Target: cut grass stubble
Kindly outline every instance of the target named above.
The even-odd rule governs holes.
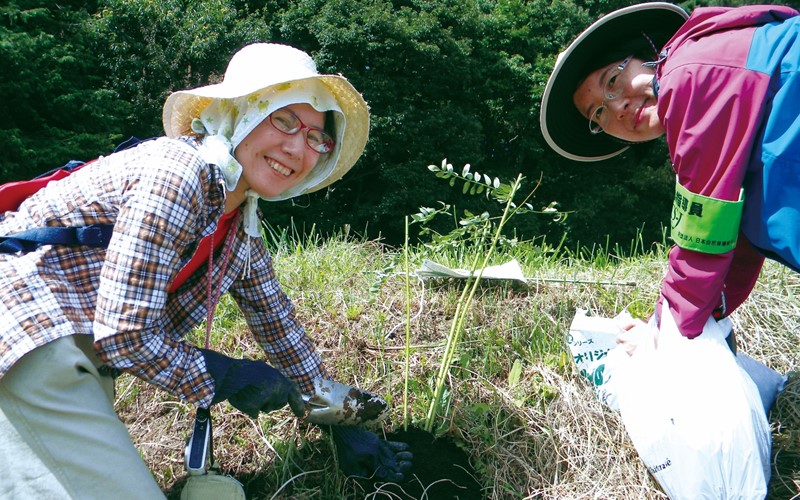
[[[443,409],[434,431],[452,438],[467,451],[485,489],[486,498],[657,498],[663,496],[629,442],[618,415],[597,401],[592,388],[575,370],[564,339],[576,307],[589,308],[598,315],[613,316],[623,309],[647,312],[655,301],[665,267],[664,248],[637,258],[613,257],[600,261],[545,253],[539,246],[522,244],[512,250],[532,283],[527,287],[485,282],[477,288],[464,323],[464,336],[455,349],[442,392]],[[377,432],[391,432],[403,424],[420,425],[426,421],[449,331],[465,282],[407,280],[406,269],[416,269],[427,256],[424,248],[409,247],[406,256],[369,239],[357,241],[338,236],[327,239],[288,243],[273,250],[278,276],[332,375],[340,381],[354,384],[386,397],[393,404],[392,414]],[[249,498],[364,498],[363,489],[338,473],[330,441],[315,426],[299,423],[286,409],[264,415],[253,421],[224,403],[213,408],[215,455],[223,470],[243,481]],[[185,476],[182,454],[194,413],[193,408],[126,375],[118,380],[118,411],[159,483],[170,498],[177,498]],[[798,276],[768,262],[753,295],[733,316],[740,349],[781,372],[798,369]],[[772,414],[775,463],[770,498],[790,498],[799,492],[797,467],[781,466],[798,462],[800,383],[790,383]],[[232,355],[262,358],[232,300],[222,299],[212,334],[212,344]],[[206,331],[201,324],[191,338],[199,346]],[[492,263],[505,261],[511,255],[498,250]],[[518,377],[509,377],[515,363],[522,366]],[[636,286],[607,284],[634,281]]]

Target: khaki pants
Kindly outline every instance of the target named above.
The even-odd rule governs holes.
[[[98,373],[96,367],[99,363],[93,353],[91,337],[78,335],[59,339],[30,352],[14,365],[0,381],[0,499],[44,499],[163,499],[164,495],[133,445],[126,427],[118,418],[113,408],[113,380]]]

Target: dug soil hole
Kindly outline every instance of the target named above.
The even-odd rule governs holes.
[[[441,500],[482,500],[484,496],[476,473],[470,464],[468,455],[451,440],[446,437],[436,438],[430,433],[418,428],[410,428],[406,430],[400,430],[386,436],[387,440],[408,443],[414,456],[412,469],[407,473],[405,481],[398,483],[373,482],[364,480],[360,481],[366,493],[378,492],[387,494],[389,498]]]

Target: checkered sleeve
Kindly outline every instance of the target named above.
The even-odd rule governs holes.
[[[214,383],[205,372],[202,355],[190,345],[164,331],[162,318],[168,298],[168,289],[183,257],[190,252],[203,229],[208,225],[206,204],[214,199],[214,191],[220,191],[217,197],[222,198],[221,188],[217,186],[208,167],[189,146],[175,141],[162,142],[131,158],[131,165],[118,167],[121,176],[135,168],[136,175],[127,174],[114,231],[101,273],[94,327],[95,338],[102,358],[112,367],[125,371],[156,385],[183,399],[208,403],[212,395]]]
[[[271,258],[263,242],[254,239],[250,242],[252,263],[249,277],[238,280],[230,290],[241,310],[255,338],[266,353],[270,362],[299,384],[304,393],[313,393],[313,380],[318,377],[328,377],[327,373],[320,357],[316,351],[313,343],[297,319],[294,307],[290,299],[281,289],[273,268]]]

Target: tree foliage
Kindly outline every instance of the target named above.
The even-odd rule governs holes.
[[[107,0],[46,2],[42,0],[12,0],[0,8],[0,59],[5,75],[0,82],[0,110],[5,118],[0,129],[0,181],[28,177],[73,159],[86,159],[106,153],[127,136],[150,137],[161,133],[161,107],[170,91],[219,82],[234,51],[253,40],[286,43],[310,52],[322,73],[342,73],[362,92],[371,109],[370,139],[364,155],[349,174],[326,190],[292,200],[262,205],[270,223],[334,233],[345,225],[395,244],[402,240],[404,216],[439,201],[476,212],[482,211],[480,197],[467,198],[426,176],[426,166],[444,159],[511,179],[521,172],[531,183],[540,182],[533,203],[543,208],[554,201],[571,216],[558,223],[543,217],[518,218],[509,230],[523,238],[545,237],[572,245],[630,243],[644,225],[643,242],[660,241],[668,215],[673,183],[663,143],[632,149],[620,157],[593,165],[582,165],[560,158],[545,145],[538,123],[541,96],[557,54],[590,22],[607,12],[631,3],[627,0],[396,0]]]
[[[70,158],[92,156],[111,147],[119,139],[120,109],[128,105],[118,100],[115,91],[104,85],[104,74],[93,48],[96,42],[94,34],[86,29],[85,21],[97,7],[91,2],[66,1],[56,4],[45,1],[11,1],[0,8],[0,65],[4,74],[0,87],[0,115],[4,116],[0,129],[0,174],[3,180],[26,178],[43,170],[63,163]]]

